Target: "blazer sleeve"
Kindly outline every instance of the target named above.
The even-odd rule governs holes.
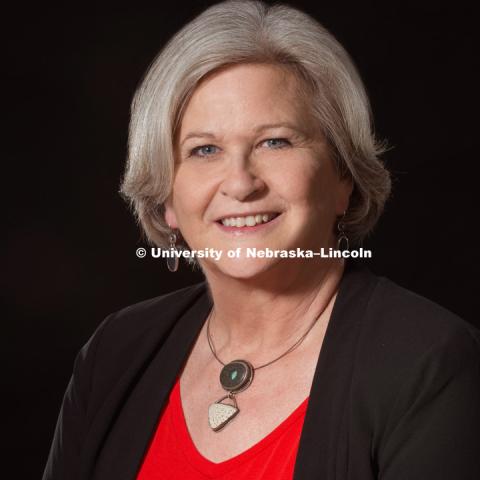
[[[480,338],[477,331],[469,331],[465,329],[442,344],[431,347],[416,361],[412,370],[406,374],[399,392],[389,412],[384,439],[378,453],[378,478],[382,480],[428,479],[443,480],[480,480]]]
[[[80,461],[83,442],[87,427],[87,419],[86,415],[96,352],[105,326],[112,315],[109,315],[102,323],[77,355],[74,362],[73,371],[65,393],[56,426],[53,440],[42,480],[74,480],[78,478],[80,471]]]

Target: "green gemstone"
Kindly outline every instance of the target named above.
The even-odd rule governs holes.
[[[231,380],[235,380],[236,376],[237,378],[238,372],[239,371],[235,370],[231,373],[230,378],[231,376]]]

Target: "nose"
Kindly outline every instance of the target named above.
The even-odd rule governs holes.
[[[255,172],[248,155],[239,155],[230,159],[229,166],[225,173],[224,178],[220,187],[220,192],[224,195],[239,201],[244,201],[264,190],[266,185],[259,175]]]

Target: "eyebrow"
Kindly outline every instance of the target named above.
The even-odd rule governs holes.
[[[258,126],[252,130],[255,135],[265,130],[282,127],[291,129],[303,134],[304,132],[294,125],[288,122],[279,122],[281,123],[268,124],[264,124]],[[217,137],[212,132],[204,131],[203,132],[199,131],[195,131],[188,133],[182,141],[180,145],[182,146],[188,139],[195,138],[210,138],[214,139]]]

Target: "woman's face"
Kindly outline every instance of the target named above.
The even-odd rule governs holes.
[[[315,251],[335,244],[334,226],[337,218],[347,209],[351,186],[349,182],[340,180],[335,171],[326,140],[310,116],[308,109],[298,92],[297,77],[280,67],[260,64],[241,64],[218,71],[203,80],[196,89],[187,106],[175,141],[176,167],[172,193],[166,204],[165,220],[173,228],[178,228],[192,250],[215,249],[223,252],[221,260],[207,259],[199,260],[205,270],[212,269],[237,278],[250,278],[291,259],[278,258],[246,258],[246,249],[270,250],[310,249]],[[242,252],[240,258],[228,258],[227,251],[239,248]]]

